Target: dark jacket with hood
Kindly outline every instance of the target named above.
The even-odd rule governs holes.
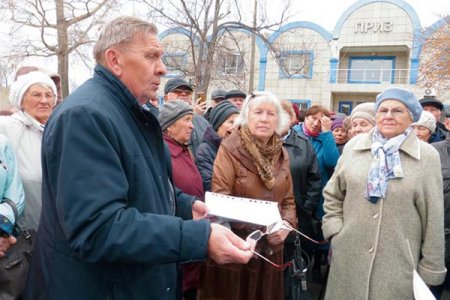
[[[214,161],[216,157],[218,149],[221,143],[222,139],[216,132],[212,127],[208,127],[204,135],[202,143],[199,146],[196,153],[196,161],[197,167],[202,177],[203,185],[205,191],[211,191],[211,182],[213,171]]]

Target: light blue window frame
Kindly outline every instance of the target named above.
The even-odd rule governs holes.
[[[381,81],[367,81],[351,80],[352,76],[352,65],[354,61],[361,60],[386,60],[391,61],[391,83],[392,85],[395,81],[395,73],[396,57],[394,56],[352,56],[349,58],[349,62],[347,78],[347,83],[353,84],[357,83],[359,84],[363,83],[370,84],[381,84]]]
[[[294,74],[290,75],[285,73],[282,67],[279,68],[279,78],[282,79],[289,79],[293,78],[298,79],[312,79],[313,75],[314,55],[314,51],[312,50],[293,50],[291,51],[284,51],[280,52],[280,58],[285,57],[287,57],[292,54],[308,54],[309,52],[309,70],[308,75],[300,74]]]

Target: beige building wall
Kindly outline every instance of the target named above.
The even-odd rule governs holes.
[[[411,20],[408,14],[398,6],[387,2],[376,2],[364,5],[350,15],[344,23],[339,36],[339,47],[383,46],[396,45],[406,45],[411,49],[412,45],[414,28]]]
[[[281,34],[274,43],[275,49],[284,49],[288,51],[313,51],[312,78],[284,78],[280,73],[280,68],[276,59],[272,55],[268,55],[266,78],[265,84],[266,90],[270,91],[283,98],[302,100],[310,100],[312,104],[328,104],[330,100],[329,75],[330,45],[317,31],[307,28],[299,27]]]

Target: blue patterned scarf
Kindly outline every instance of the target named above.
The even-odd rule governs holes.
[[[399,152],[399,148],[412,131],[411,126],[401,134],[389,139],[383,138],[378,129],[376,127],[372,139],[371,150],[373,157],[368,176],[367,193],[367,199],[374,204],[381,198],[385,197],[388,185],[388,180],[395,178],[401,178],[404,176]]]

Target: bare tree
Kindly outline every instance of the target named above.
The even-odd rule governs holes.
[[[428,87],[433,86],[443,91],[448,89],[450,85],[450,16],[442,18],[446,23],[433,32],[424,42],[421,61],[419,83]]]
[[[112,8],[116,4],[116,0],[2,0],[0,4],[0,10],[12,20],[12,28],[10,35],[13,44],[10,52],[7,56],[11,58],[38,57],[47,57],[56,56],[58,61],[58,72],[61,78],[63,96],[67,96],[69,92],[69,55],[75,52],[82,46],[92,42],[98,26],[106,16],[112,12]]]
[[[245,83],[246,73],[251,71],[245,57],[249,56],[251,49],[242,42],[246,38],[242,34],[242,28],[248,33],[256,35],[265,40],[265,33],[271,30],[276,30],[287,21],[291,0],[285,0],[280,2],[279,6],[283,8],[277,20],[273,21],[269,19],[263,5],[259,5],[259,18],[252,23],[252,16],[243,16],[242,12],[247,12],[250,2],[245,5],[244,1],[228,0],[142,0],[150,9],[149,18],[169,28],[177,28],[182,30],[187,38],[187,42],[182,42],[177,45],[176,41],[172,41],[170,51],[176,55],[166,57],[166,63],[170,69],[178,70],[180,73],[193,79],[196,86],[196,91],[206,93],[210,83],[216,79],[227,80],[237,83],[241,86]],[[188,65],[184,60],[183,53],[190,55]],[[230,70],[223,67],[227,65],[231,66]],[[248,18],[250,24],[245,23]]]

